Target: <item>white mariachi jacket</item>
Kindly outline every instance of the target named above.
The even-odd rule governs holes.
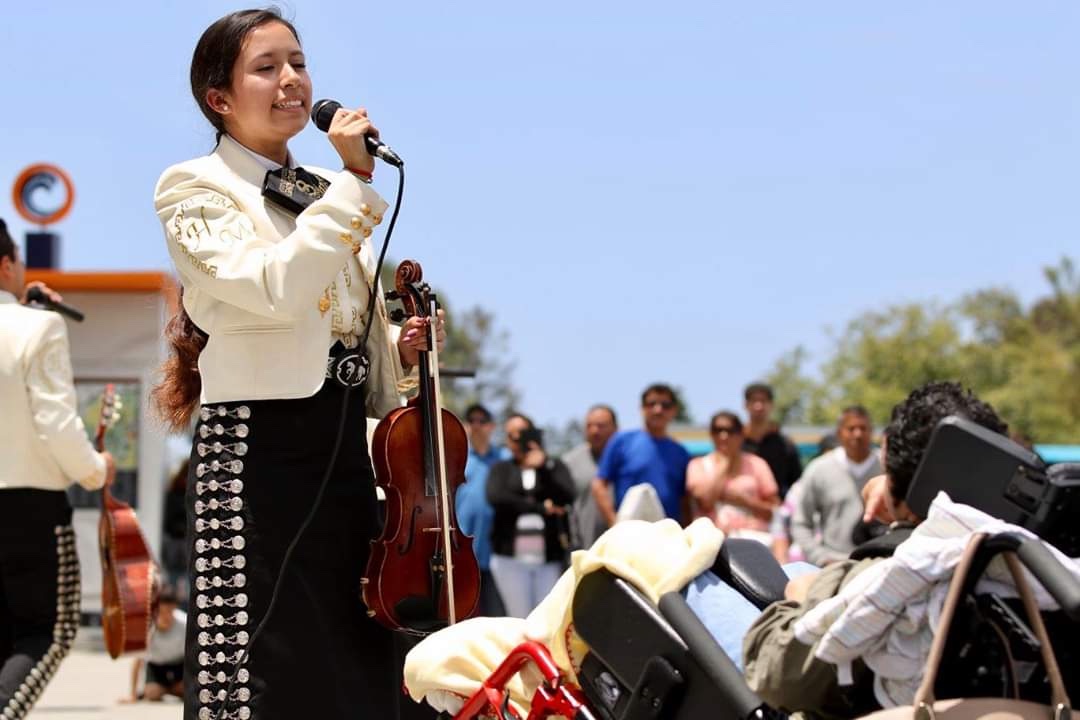
[[[163,173],[155,190],[155,207],[165,230],[168,249],[184,285],[183,303],[192,320],[210,338],[199,359],[203,403],[309,397],[322,388],[339,293],[350,292],[364,303],[374,273],[376,256],[368,239],[388,206],[371,187],[349,172],[304,167],[331,182],[323,195],[297,216],[268,202],[261,195],[267,169],[254,154],[226,135],[212,154],[172,166]],[[368,415],[380,417],[401,404],[399,389],[406,380],[395,343],[400,330],[388,322],[381,292],[376,292],[377,307],[366,351],[372,366],[366,385]]]
[[[77,410],[66,324],[57,313],[23,307],[12,294],[0,290],[0,408],[0,489],[24,487],[52,490],[63,490],[76,481],[89,490],[100,488],[104,484],[106,469],[104,459],[93,449]]]

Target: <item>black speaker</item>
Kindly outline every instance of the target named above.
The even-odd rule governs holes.
[[[34,269],[58,269],[60,262],[60,238],[58,234],[50,232],[27,232],[26,237],[26,267]]]

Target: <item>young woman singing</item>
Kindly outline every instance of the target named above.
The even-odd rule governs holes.
[[[370,540],[377,533],[377,504],[365,437],[365,417],[379,417],[400,404],[399,386],[426,343],[430,322],[413,317],[400,330],[390,325],[378,291],[372,292],[376,255],[370,239],[387,206],[369,185],[374,167],[363,137],[377,132],[363,109],[338,111],[327,134],[345,169],[338,171],[296,165],[287,142],[305,127],[311,110],[312,88],[296,29],[274,11],[250,10],[230,14],[209,26],[197,44],[190,70],[194,99],[219,136],[212,153],[174,166],[163,172],[155,191],[155,204],[183,289],[183,306],[168,328],[174,351],[155,397],[174,425],[185,429],[193,412],[196,418],[187,500],[191,561],[191,608],[185,666],[185,720],[270,720],[289,718],[396,718],[399,690],[390,633],[367,617],[359,595]],[[286,550],[314,503],[330,459],[344,410],[344,440],[317,512],[285,570],[272,617],[253,644],[254,631],[267,612]],[[351,387],[347,409],[342,404],[346,385]]]

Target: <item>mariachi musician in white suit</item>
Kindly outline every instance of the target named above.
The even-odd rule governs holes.
[[[19,720],[27,715],[71,646],[78,625],[80,608],[79,567],[66,489],[75,481],[90,491],[102,487],[115,471],[111,454],[94,452],[77,410],[66,325],[58,314],[23,306],[25,268],[4,222],[0,220],[0,453],[0,719]]]
[[[390,326],[379,292],[372,291],[375,256],[370,239],[387,206],[369,185],[374,161],[365,148],[364,134],[376,133],[364,110],[338,110],[328,134],[346,170],[331,171],[295,165],[286,142],[305,127],[311,108],[311,83],[295,28],[273,11],[251,10],[230,14],[208,27],[197,45],[191,67],[192,92],[201,110],[219,133],[213,153],[166,169],[155,188],[155,204],[184,292],[181,312],[169,323],[174,355],[156,392],[157,403],[179,428],[195,413],[197,422],[187,483],[192,592],[185,672],[185,720],[269,720],[303,717],[396,718],[400,691],[390,632],[368,618],[358,593],[371,539],[377,532],[377,501],[365,437],[366,415],[381,416],[400,404],[400,387],[427,341],[430,322],[413,317],[400,329]],[[287,547],[316,500],[341,422],[345,423],[344,442],[315,517],[300,540],[284,574],[273,615],[254,644],[251,635],[267,611]],[[352,387],[343,421],[343,392]],[[250,651],[229,687],[244,650]]]

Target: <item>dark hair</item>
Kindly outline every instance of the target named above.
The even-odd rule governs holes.
[[[666,394],[672,402],[677,402],[675,391],[671,386],[663,383],[654,383],[646,388],[641,395],[641,402],[644,407],[647,396],[655,393]]]
[[[752,394],[761,393],[765,394],[771,403],[774,399],[774,393],[772,387],[767,383],[756,381],[747,385],[744,390],[744,401],[750,401]]]
[[[606,404],[595,404],[588,409],[587,415],[595,411],[605,411],[610,415],[612,422],[615,427],[618,427],[618,423],[616,414],[613,408]]]
[[[197,406],[201,390],[201,379],[198,367],[199,357],[209,338],[195,325],[183,306],[183,291],[181,287],[177,303],[179,308],[166,325],[164,334],[172,349],[172,353],[161,366],[161,381],[151,391],[151,400],[170,429],[180,432],[185,431]]]
[[[510,419],[518,418],[526,422],[528,429],[532,430],[536,427],[531,418],[519,412],[511,412],[507,417],[507,423]]]
[[[494,419],[492,413],[483,405],[479,403],[474,403],[465,408],[464,416],[468,421],[468,418],[476,413],[481,413],[484,417],[486,422],[490,422]]]
[[[722,419],[729,420],[732,425],[735,432],[741,434],[743,431],[743,423],[737,414],[731,411],[723,411],[719,411],[712,416],[709,423],[710,434],[717,420]]]
[[[842,425],[844,417],[848,415],[854,415],[870,422],[873,422],[869,412],[864,406],[857,404],[844,407],[841,411],[838,418],[838,425]]]
[[[190,83],[193,96],[204,116],[217,131],[218,139],[226,132],[224,120],[207,102],[207,92],[212,89],[231,89],[232,73],[248,34],[258,27],[270,22],[279,22],[287,27],[299,43],[299,36],[294,26],[282,17],[281,13],[275,6],[264,9],[251,9],[234,12],[221,18],[208,27],[199,39],[193,54],[190,70]]]
[[[822,436],[819,440],[816,451],[815,458],[825,454],[839,446],[839,441],[837,435],[831,432]]]
[[[890,421],[885,431],[886,441],[885,469],[889,477],[890,490],[895,500],[903,500],[928,445],[932,432],[940,421],[950,415],[960,416],[1000,434],[1006,434],[1008,428],[990,405],[978,399],[972,392],[953,382],[930,382],[912,391],[907,398],[893,408]]]
[[[279,22],[286,26],[299,41],[299,37],[293,25],[282,17],[278,8],[240,10],[222,17],[207,28],[198,41],[191,61],[190,78],[192,94],[202,113],[216,130],[218,139],[225,133],[224,119],[209,105],[206,96],[210,88],[226,89],[231,86],[232,72],[248,34],[256,28],[270,22]],[[197,405],[201,389],[201,380],[198,369],[198,358],[208,338],[193,322],[183,307],[182,292],[177,312],[166,325],[165,336],[172,347],[172,354],[162,366],[162,380],[152,391],[152,398],[159,412],[171,428],[178,431],[185,430]]]
[[[4,220],[0,218],[0,258],[4,257],[8,257],[14,262],[16,258],[15,244],[8,232],[6,224]]]

